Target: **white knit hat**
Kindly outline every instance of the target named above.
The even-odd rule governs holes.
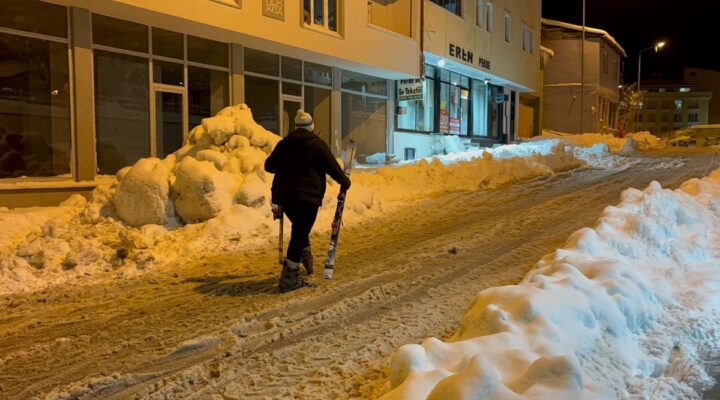
[[[311,132],[314,131],[314,124],[312,116],[308,113],[303,111],[305,110],[299,109],[296,114],[294,122],[297,129],[305,129]]]

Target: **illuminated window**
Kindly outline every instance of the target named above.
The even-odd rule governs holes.
[[[303,0],[303,17],[305,25],[317,27],[329,30],[329,31],[338,32],[338,20],[337,13],[339,9],[338,4],[338,0]]]
[[[678,99],[679,100],[675,100],[675,108],[678,110],[682,109],[683,103],[683,101]]]
[[[681,87],[679,90],[679,92],[683,93],[690,92],[690,88],[688,87]]]

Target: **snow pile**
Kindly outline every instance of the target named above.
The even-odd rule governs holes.
[[[140,160],[132,167],[121,170],[117,175],[117,191],[111,199],[119,215],[128,225],[163,224],[174,218],[174,212],[185,223],[201,222],[215,217],[237,203],[259,207],[267,200],[265,196],[256,196],[257,179],[265,181],[263,166],[265,158],[274,148],[280,138],[262,127],[253,120],[251,111],[245,104],[227,107],[214,117],[204,119],[201,124],[191,131],[183,147],[163,160],[149,158]],[[251,176],[249,187],[243,188],[242,184]]]
[[[607,207],[593,228],[585,228],[574,233],[563,248],[545,256],[520,284],[483,290],[475,298],[456,333],[446,343],[432,337],[421,344],[404,345],[393,357],[390,368],[390,391],[382,399],[443,399],[466,398],[501,399],[697,399],[713,384],[703,368],[701,356],[717,349],[697,347],[706,345],[717,346],[720,340],[720,244],[720,169],[708,177],[687,181],[676,191],[664,189],[655,181],[643,191],[629,189],[623,192],[621,203],[615,207]]]
[[[648,132],[641,132],[628,134],[623,138],[616,137],[610,134],[591,133],[577,134],[571,134],[563,133],[547,130],[543,130],[541,138],[549,138],[560,139],[569,143],[582,147],[590,147],[602,144],[607,145],[610,152],[615,153],[627,152],[629,150],[641,150],[650,148],[663,146],[662,140]]]

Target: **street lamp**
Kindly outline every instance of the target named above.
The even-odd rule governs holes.
[[[655,45],[644,49],[640,50],[638,54],[638,69],[637,86],[638,96],[641,90],[641,61],[642,53],[646,51],[654,49],[657,54],[661,49],[665,47],[666,43],[665,41],[660,41],[655,43]],[[640,130],[639,129],[640,110],[638,105],[636,113],[636,131]]]

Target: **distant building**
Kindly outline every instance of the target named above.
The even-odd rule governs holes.
[[[698,86],[713,93],[714,97],[710,100],[709,111],[709,124],[720,124],[720,71],[715,71],[697,68],[684,68],[684,82]]]
[[[541,135],[543,127],[543,114],[544,78],[545,70],[549,61],[554,55],[553,51],[543,46],[540,46],[541,58],[540,56],[538,79],[536,85],[538,91],[530,93],[521,93],[520,98],[518,137],[525,138]]]
[[[709,124],[709,106],[712,93],[697,86],[682,83],[663,80],[648,80],[642,82],[641,87],[643,91],[647,91],[641,109],[639,131],[649,131],[655,135],[662,135],[675,130],[687,128],[694,125]]]
[[[615,133],[618,128],[618,107],[619,103],[620,67],[622,59],[627,56],[625,50],[607,31],[586,27],[584,76],[581,78],[582,26],[546,19],[542,19],[542,45],[554,51],[554,57],[549,61],[544,73],[543,128],[567,133],[600,132]],[[584,93],[583,111],[581,108],[581,93]],[[580,87],[584,82],[584,90]]]

